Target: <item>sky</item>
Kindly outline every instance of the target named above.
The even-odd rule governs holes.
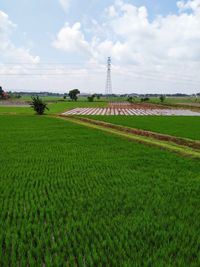
[[[42,91],[47,91],[64,93],[73,88],[77,88],[83,93],[104,93],[106,81],[106,63],[109,56],[112,60],[112,93],[140,93],[144,94],[153,93],[163,94],[168,93],[195,93],[200,92],[200,0],[111,0],[0,0],[0,84],[5,90]]]

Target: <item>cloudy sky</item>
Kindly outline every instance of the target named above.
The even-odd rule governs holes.
[[[65,92],[72,88],[78,88],[83,92],[105,92],[106,62],[108,56],[112,57],[112,81],[114,93],[174,93],[178,92],[187,93],[200,92],[200,0],[178,1],[172,0],[46,0],[0,0],[0,84],[4,89],[13,90]]]

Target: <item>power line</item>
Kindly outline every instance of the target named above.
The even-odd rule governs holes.
[[[12,65],[16,67],[14,68],[13,66],[13,70],[16,70],[19,65],[26,66],[25,68],[24,66],[24,70],[30,70],[35,71],[42,70],[40,71],[46,70],[46,71],[50,70],[54,71],[65,70],[66,66],[70,67],[70,71],[73,67],[74,70],[91,70],[89,69],[96,70],[100,70],[100,65],[102,70],[103,70],[103,66],[102,64],[98,65],[98,63],[90,63],[85,66],[80,67],[80,63],[71,63],[67,62],[69,63],[48,63],[40,64],[42,63],[37,64],[33,63],[0,63],[0,67],[5,65],[8,66]],[[144,70],[143,72],[147,72],[146,73],[145,75],[156,76],[156,78],[158,74],[162,74],[166,75],[179,77],[180,75],[180,78],[185,79],[185,78],[192,79],[193,76],[191,76],[184,74],[175,72],[161,71],[154,71]],[[135,73],[142,76],[145,74],[141,73],[143,71],[134,68],[134,67],[124,65],[123,67],[128,67],[129,71],[132,69],[133,69],[134,73]],[[41,66],[51,65],[51,67],[43,67]],[[95,65],[98,67],[94,68],[94,66]],[[57,67],[52,67],[54,66],[59,66]],[[91,65],[91,67],[87,66],[90,65]],[[115,67],[118,67],[116,64]],[[172,77],[168,77],[169,79]],[[40,67],[37,66],[39,65]]]
[[[65,66],[54,68],[56,67],[46,68],[39,67],[33,68],[30,67],[32,64],[28,63],[26,64],[31,65],[28,67],[24,67],[24,69],[12,68],[9,69],[9,72],[6,70],[0,74],[1,77],[7,77],[5,76],[12,77],[40,77],[49,76],[47,77],[54,76],[68,76],[66,75],[82,77],[81,76],[87,77],[85,76],[103,75],[103,68],[99,67],[93,68],[95,67],[89,67],[75,68],[69,67],[69,72]],[[129,72],[125,71],[118,71],[116,68],[115,72],[118,76],[122,76],[130,78],[142,79],[158,81],[163,82],[167,82],[165,81],[176,83],[191,83],[200,85],[200,81],[194,79],[190,76],[184,74],[178,73],[181,75],[180,79],[177,73],[168,72],[160,71],[155,72],[151,71],[144,71],[147,73],[141,73],[141,70],[133,69],[135,68],[129,68]],[[108,58],[107,65],[107,71],[106,90],[108,93],[112,92],[111,71],[111,58]],[[12,71],[24,71],[20,73],[12,73]],[[159,77],[159,74],[165,74],[161,77]],[[131,74],[130,71],[132,69],[134,70]],[[97,65],[96,63],[92,63],[93,65]],[[164,75],[168,75],[168,77],[164,77]],[[0,63],[0,68],[2,64],[4,63]],[[10,63],[11,65],[16,63]],[[74,63],[75,66],[78,63]],[[24,72],[28,70],[29,72]]]
[[[89,73],[84,73],[78,72],[80,73],[74,72],[62,72],[40,73],[5,73],[0,73],[0,76],[31,76],[29,77],[38,76],[64,76],[68,75],[73,76],[94,76],[95,74],[98,75],[103,75],[103,71],[97,70],[99,71],[87,72]],[[128,74],[129,73],[122,74],[124,73],[119,73],[118,75],[130,78],[134,78],[147,79],[158,81],[166,81],[181,82],[179,81],[185,82],[189,82],[196,83],[200,84],[200,81],[191,79],[189,79],[186,77],[181,77],[181,79],[175,79],[171,77],[164,77],[160,78],[156,75],[157,76],[151,75],[147,75],[138,73],[134,73]],[[106,82],[106,86],[107,86],[107,82],[109,83],[111,83],[111,80],[107,79],[109,80]],[[41,69],[37,69],[36,71],[40,70]],[[52,71],[56,71],[54,70],[52,69]],[[112,84],[108,85],[110,86]]]

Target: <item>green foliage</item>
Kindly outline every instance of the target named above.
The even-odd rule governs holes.
[[[1,162],[0,181],[1,204],[0,215],[0,266],[73,266],[165,266],[196,267],[200,266],[199,253],[199,226],[200,214],[197,208],[200,204],[199,192],[200,188],[199,176],[200,170],[200,165],[195,161],[185,159],[161,150],[130,142],[109,134],[52,118],[32,116],[0,116],[0,158]]]
[[[131,96],[130,95],[127,99],[128,102],[131,103],[135,102],[135,98]]]
[[[21,95],[20,94],[16,94],[12,96],[15,98],[18,99],[22,98],[21,97]]]
[[[151,99],[148,97],[144,97],[139,100],[142,102],[147,102]]]
[[[46,103],[44,103],[42,99],[40,99],[37,95],[36,97],[32,97],[32,103],[30,105],[32,109],[33,107],[34,112],[35,110],[38,115],[43,115],[45,111],[45,110],[49,110]]]
[[[161,95],[159,98],[162,103],[165,101],[166,97],[165,95]]]
[[[95,99],[91,96],[88,96],[88,102],[93,102],[94,100]]]
[[[3,90],[1,86],[0,87],[0,99],[3,98],[4,91]]]
[[[89,98],[87,98],[89,102],[93,102],[95,97],[97,96],[94,94],[90,96],[87,97]]]
[[[63,97],[64,101],[67,97],[67,94],[64,94]]]
[[[107,106],[107,102],[99,102],[97,101],[93,102],[89,102],[84,99],[84,100],[76,102],[72,101],[58,101],[53,103],[49,103],[49,106],[50,110],[46,112],[48,113],[46,114],[52,114],[61,113],[70,109],[78,107],[86,107],[90,108],[97,107],[105,107]],[[0,106],[0,114],[31,114],[34,112],[28,107],[19,107],[15,106],[11,107],[5,106]]]
[[[78,89],[74,89],[70,91],[69,92],[69,96],[72,101],[77,101],[78,97],[77,95],[81,93],[80,92]]]

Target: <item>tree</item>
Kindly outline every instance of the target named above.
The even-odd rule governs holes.
[[[69,97],[70,97],[72,101],[77,101],[78,97],[76,96],[81,93],[80,92],[78,89],[74,89],[70,91],[69,92]]]
[[[165,101],[166,97],[165,95],[161,95],[160,97],[160,101],[163,103]]]
[[[141,97],[141,102],[146,102],[150,100],[149,97],[143,97],[142,99]]]
[[[43,102],[42,99],[40,99],[37,95],[36,97],[32,97],[32,103],[30,105],[32,106],[30,107],[34,109],[34,111],[36,111],[38,115],[43,115],[45,110],[49,110],[46,103]]]
[[[1,86],[0,87],[0,99],[2,99],[4,95],[4,92]]]

